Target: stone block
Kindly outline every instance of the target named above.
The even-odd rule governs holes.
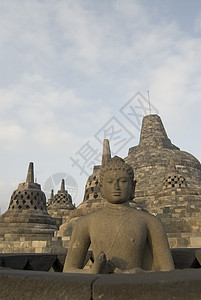
[[[33,241],[32,244],[33,247],[37,248],[41,247],[41,248],[46,246],[47,245],[47,241],[41,241],[35,240],[37,241]]]
[[[179,300],[200,299],[201,270],[176,270],[168,272],[157,272],[141,274],[131,275],[102,275],[93,283],[93,289],[92,300],[120,300],[125,299],[148,300],[152,299],[157,300],[168,300],[175,299]]]
[[[0,273],[0,291],[1,289],[0,299],[4,299],[8,300],[19,299],[56,300],[54,299],[61,300],[79,300],[77,299],[87,300],[91,299],[91,288],[92,284],[96,279],[98,275],[65,274],[30,271],[2,270],[1,268]]]
[[[70,236],[63,236],[62,239],[62,241],[69,241],[70,240]]]
[[[190,244],[192,248],[201,248],[201,237],[190,237]]]

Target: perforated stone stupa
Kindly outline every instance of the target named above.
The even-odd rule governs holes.
[[[139,145],[129,149],[128,155],[124,160],[134,168],[136,184],[135,197],[135,201],[150,212],[159,216],[165,227],[171,247],[201,247],[201,164],[194,156],[186,152],[182,151],[177,147],[173,145],[167,135],[159,115],[147,115],[143,119]]]
[[[41,189],[40,184],[34,182],[34,173],[33,164],[32,161],[29,165],[26,182],[20,183],[17,189],[13,192],[8,209],[4,214],[0,216],[0,253],[17,253],[15,252],[23,253],[53,253],[58,252],[65,253],[65,249],[61,248],[61,243],[57,238],[57,242],[52,240],[54,233],[57,228],[55,224],[55,220],[47,213],[46,206],[46,198],[44,193]]]
[[[69,215],[70,211],[74,210],[76,205],[72,204],[72,198],[71,196],[65,188],[65,181],[63,178],[61,184],[61,189],[56,193],[58,194],[53,195],[53,190],[51,191],[51,195],[49,201],[48,199],[47,208],[48,212],[52,217],[53,218],[57,219],[57,224],[58,222],[59,226],[63,223],[63,220],[62,219]]]

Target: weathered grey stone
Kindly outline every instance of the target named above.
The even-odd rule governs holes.
[[[69,300],[79,299],[96,300],[119,300],[126,299],[148,300],[152,299],[161,300],[161,299],[168,300],[176,299],[179,300],[200,299],[201,269],[195,270],[190,269],[186,270],[178,270],[166,272],[151,272],[137,275],[133,274],[126,275],[112,274],[108,275],[64,274],[41,272],[32,271],[6,270],[0,269],[0,299],[13,300],[22,300],[26,299],[41,300],[51,300],[55,299],[62,300],[64,299]]]
[[[109,275],[99,275],[99,278],[94,282],[93,286],[93,290],[92,299],[97,300],[120,300],[125,299],[148,300],[152,299],[159,300],[163,299],[166,300],[170,300],[175,299],[179,300],[200,299],[201,270],[192,270],[177,270],[166,272],[156,272],[144,274],[132,275],[117,275],[113,274]]]
[[[0,245],[0,253],[45,253],[54,252],[54,248],[60,249],[60,253],[65,253],[66,251],[62,246],[60,239],[52,241],[52,239],[54,232],[57,228],[55,224],[55,220],[47,213],[46,204],[46,197],[39,184],[34,182],[34,174],[33,165],[32,161],[29,165],[26,182],[19,184],[18,189],[13,192],[8,209],[4,214],[0,216],[0,236],[1,240]]]
[[[166,133],[159,115],[148,115],[143,118],[140,140],[139,145],[129,149],[128,155],[124,160],[134,168],[136,183],[135,198],[135,202],[152,213],[158,216],[162,221],[168,235],[168,239],[171,247],[201,247],[201,232],[200,228],[201,204],[201,163],[192,155],[179,149],[179,148],[172,144]],[[181,236],[184,233],[189,233],[186,237]],[[198,233],[197,237],[192,236],[194,233]]]
[[[68,274],[50,273],[44,272],[28,271],[4,270],[0,269],[0,299],[5,300],[20,300],[24,299],[41,300],[65,300],[79,300],[77,299],[90,300],[91,298],[91,287],[93,282],[98,277],[95,275],[88,275]]]
[[[61,189],[56,193],[58,194],[53,195],[53,190],[52,190],[50,198],[47,204],[48,210],[48,212],[54,212],[51,210],[58,210],[56,211],[57,213],[59,217],[59,209],[62,209],[67,211],[67,214],[70,210],[74,210],[75,209],[75,205],[72,204],[72,198],[71,196],[65,188],[65,181],[63,178],[61,184]],[[61,215],[62,217],[62,214]]]
[[[111,153],[110,149],[109,140],[105,139],[103,142],[102,165],[98,166],[94,166],[93,174],[89,176],[85,188],[85,192],[83,202],[79,205],[77,209],[70,212],[69,214],[69,218],[60,226],[59,231],[55,232],[55,236],[62,237],[63,244],[64,248],[69,246],[70,237],[75,224],[80,217],[85,216],[104,207],[107,202],[102,196],[100,190],[100,173],[102,166],[106,164],[110,161],[111,157]],[[141,210],[143,209],[132,200],[129,203],[130,206]],[[64,238],[68,237],[68,241]]]
[[[101,195],[107,202],[106,206],[99,210],[81,218],[76,223],[72,235],[64,267],[64,272],[108,273],[134,273],[143,272],[143,270],[170,270],[174,268],[172,258],[165,233],[162,224],[159,219],[146,212],[140,211],[135,208],[130,207],[129,202],[133,199],[135,183],[133,179],[133,169],[128,165],[119,157],[113,157],[107,164],[102,167],[100,174],[100,181]],[[91,242],[95,260],[94,264],[90,270],[83,270],[86,254]]]

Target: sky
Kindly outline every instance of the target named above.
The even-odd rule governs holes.
[[[201,104],[201,0],[151,0],[35,0],[0,0],[0,198],[1,213],[7,210],[12,192],[17,188],[18,184],[25,181],[29,162],[33,160],[35,167],[35,177],[48,199],[51,188],[56,193],[60,186],[61,179],[65,177],[67,188],[73,198],[73,202],[77,205],[82,202],[87,177],[92,173],[93,166],[100,164],[103,138],[108,138],[111,143],[112,155],[127,156],[129,148],[138,144],[142,117],[150,112],[160,114],[170,140],[182,150],[192,153],[195,157],[201,160],[200,118]]]

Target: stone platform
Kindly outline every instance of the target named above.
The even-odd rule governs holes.
[[[22,300],[26,299],[49,300],[80,300],[119,300],[126,299],[148,300],[152,299],[157,300],[179,300],[200,299],[201,273],[201,269],[197,269],[177,270],[165,272],[152,272],[143,274],[129,275],[115,275],[117,274],[106,275],[70,274],[65,274],[29,271],[8,270],[0,269],[0,300]]]

